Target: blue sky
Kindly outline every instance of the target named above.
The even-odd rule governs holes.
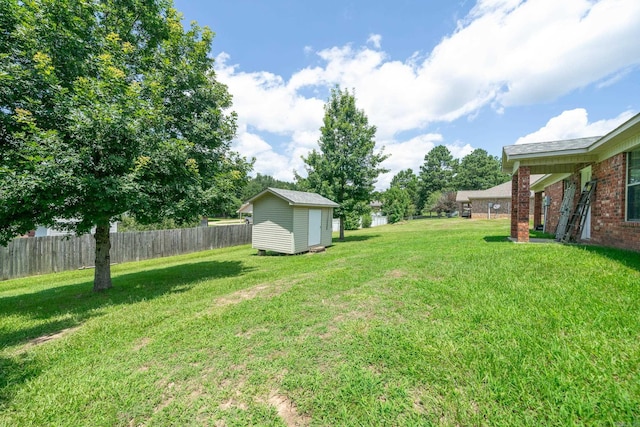
[[[364,1],[232,0],[175,0],[175,7],[183,13],[186,26],[192,19],[216,32],[212,48],[218,80],[227,84],[234,98],[239,127],[233,149],[256,160],[254,171],[292,182],[294,170],[305,174],[301,157],[317,146],[324,104],[333,85],[355,90],[357,103],[377,128],[376,145],[392,156],[384,164],[391,172],[379,178],[378,189],[385,189],[393,175],[406,167],[418,171],[426,153],[436,145],[445,144],[457,158],[479,147],[498,157],[504,145],[606,134],[640,110],[640,0],[475,0],[400,0],[380,2]]]

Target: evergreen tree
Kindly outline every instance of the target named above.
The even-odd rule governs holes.
[[[414,215],[417,211],[417,207],[419,204],[419,184],[418,177],[414,174],[413,170],[409,168],[410,169],[402,170],[392,178],[390,185],[391,189],[395,187],[404,190],[409,198],[410,204],[406,215],[409,216]]]
[[[404,219],[409,213],[411,206],[411,201],[407,191],[397,186],[392,186],[384,193],[382,211],[387,217],[389,223],[395,223]]]
[[[438,145],[425,155],[424,162],[420,169],[419,182],[419,209],[423,209],[430,195],[435,192],[446,192],[454,189],[454,178],[458,165],[458,161],[454,159],[449,150],[444,145]]]
[[[505,182],[509,180],[509,175],[502,172],[500,160],[497,157],[491,156],[483,149],[476,149],[461,160],[454,182],[456,190],[482,190],[487,189]]]
[[[342,91],[337,87],[332,89],[330,98],[324,107],[325,111],[319,144],[319,151],[313,150],[304,161],[306,165],[307,177],[303,178],[296,174],[296,178],[303,189],[314,191],[341,205],[334,212],[340,219],[340,240],[344,239],[345,220],[349,217],[349,223],[352,228],[356,219],[367,211],[371,200],[375,182],[380,173],[387,171],[379,166],[388,156],[375,152],[375,136],[376,128],[368,123],[368,118],[362,110],[357,109],[355,95],[346,90]]]

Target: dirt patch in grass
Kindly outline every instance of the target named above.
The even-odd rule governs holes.
[[[152,341],[151,338],[145,337],[144,337],[137,341],[137,343],[133,346],[132,350],[135,352],[137,352],[139,351],[146,346]]]
[[[295,403],[285,396],[274,391],[273,390],[267,402],[272,406],[276,408],[279,416],[288,427],[304,426],[308,426],[311,421],[309,417],[299,414]]]
[[[236,408],[242,410],[247,410],[248,406],[244,403],[232,398],[230,398],[225,402],[219,405],[219,409],[225,411],[223,410],[228,410],[234,408]]]
[[[244,338],[248,339],[252,338],[255,334],[262,333],[268,333],[270,329],[262,327],[258,327],[256,328],[255,328],[240,332],[234,335],[239,338]]]
[[[163,398],[161,402],[154,409],[154,413],[157,413],[161,411],[167,407],[174,401],[174,397],[172,396],[168,396]]]
[[[214,307],[222,307],[239,303],[256,298],[261,297],[270,298],[281,294],[290,289],[295,285],[303,281],[307,275],[291,280],[281,280],[271,283],[261,284],[234,292],[230,294],[219,298],[214,301]]]
[[[404,277],[406,274],[404,271],[395,269],[389,272],[388,275],[390,277],[396,279]]]
[[[35,346],[51,341],[62,338],[63,337],[69,335],[81,327],[79,325],[74,327],[66,328],[54,333],[43,335],[39,337],[30,340],[24,345],[17,349],[16,353],[19,354],[26,351]]]
[[[241,290],[220,298],[216,302],[216,306],[225,306],[239,303],[243,301],[255,298],[262,294],[268,294],[267,290],[271,289],[271,286],[267,285],[258,285],[251,288]]]

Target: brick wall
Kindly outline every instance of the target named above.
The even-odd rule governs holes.
[[[475,199],[471,200],[472,204],[472,214],[473,218],[487,218],[488,207],[489,203],[496,204],[496,203],[500,205],[500,209],[496,210],[490,207],[491,214],[491,218],[498,217],[496,216],[504,217],[508,216],[510,213],[511,198],[505,198],[503,199]]]
[[[490,208],[491,214],[491,218],[510,218],[511,210],[511,198],[498,198],[494,199],[471,199],[472,207],[472,217],[477,219],[481,218],[486,219],[487,217],[488,206],[491,202],[494,206],[496,203],[500,205],[499,209]],[[530,215],[534,215],[534,200],[530,199]]]
[[[592,225],[590,242],[604,246],[609,246],[640,251],[640,222],[625,222],[626,178],[626,154],[622,153],[592,166],[592,176],[598,180],[594,199],[592,203]]]
[[[640,251],[640,222],[625,222],[626,178],[626,154],[622,153],[606,160],[592,165],[592,178],[597,180],[596,190],[591,203],[591,237],[589,243],[606,246]],[[563,194],[564,184],[562,181],[545,188],[545,194],[551,197],[551,204],[547,213],[547,232],[554,233],[558,223]],[[582,191],[579,172],[570,177],[568,181],[576,183],[576,194],[574,200],[574,208]]]
[[[546,232],[551,233],[555,233],[559,220],[561,206],[564,195],[564,181],[560,181],[545,188],[545,196],[550,197],[550,204],[547,209],[546,222]]]

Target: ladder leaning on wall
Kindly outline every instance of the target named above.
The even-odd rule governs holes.
[[[596,185],[596,181],[593,180],[586,183],[580,196],[580,198],[569,220],[566,232],[561,240],[564,242],[575,242],[577,239],[583,227],[590,205],[592,196],[595,190]]]
[[[571,212],[571,208],[573,200],[575,193],[575,184],[571,183],[564,191],[564,196],[561,204],[559,221],[557,226],[555,235],[557,241],[561,241],[564,237]]]

